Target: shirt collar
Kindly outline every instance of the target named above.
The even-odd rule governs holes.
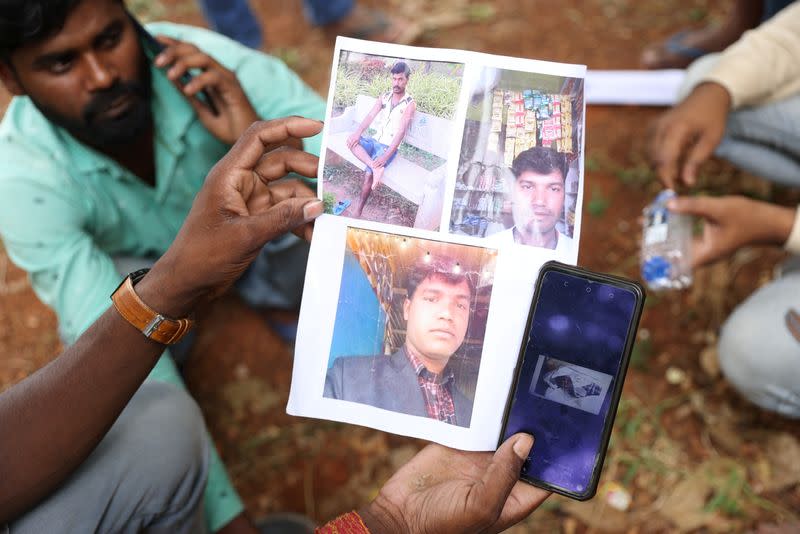
[[[441,384],[446,384],[455,377],[452,370],[449,366],[445,366],[441,373],[438,374],[428,370],[420,359],[403,348],[402,349],[412,366],[417,376],[429,381]]]

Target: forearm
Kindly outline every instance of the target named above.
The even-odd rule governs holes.
[[[800,49],[800,5],[787,7],[777,15],[757,28],[744,34],[742,38],[723,52],[716,65],[702,80],[715,82],[725,87],[732,95],[734,107],[756,105],[787,96],[797,89],[798,78],[800,67],[796,59]]]
[[[0,523],[17,516],[30,508],[60,485],[88,456],[105,435],[153,367],[164,350],[164,346],[149,340],[122,318],[112,306],[76,342],[48,365],[0,395],[0,416],[4,439],[0,441]]]
[[[758,217],[763,223],[754,236],[753,244],[765,244],[783,246],[789,238],[795,222],[796,212],[795,208],[780,206],[764,202],[758,202],[754,208],[759,212]]]

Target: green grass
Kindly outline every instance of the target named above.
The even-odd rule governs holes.
[[[454,114],[460,90],[461,83],[459,78],[445,75],[437,72],[429,73],[412,73],[406,91],[413,96],[417,104],[417,110],[429,114],[451,120]],[[380,73],[367,80],[357,67],[342,66],[339,70],[336,77],[336,84],[334,96],[334,107],[341,109],[353,105],[358,95],[367,95],[375,98],[391,89],[391,83],[388,71]]]

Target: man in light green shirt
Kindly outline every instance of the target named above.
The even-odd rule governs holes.
[[[0,10],[0,78],[14,96],[0,127],[0,234],[11,259],[28,272],[37,295],[58,313],[60,335],[69,345],[110,306],[109,296],[122,279],[113,261],[115,257],[157,258],[170,246],[209,170],[254,120],[296,115],[322,119],[325,103],[280,61],[245,48],[221,36],[205,30],[165,23],[149,25],[152,33],[165,36],[166,51],[154,60],[160,69],[146,61],[137,35],[120,0],[81,0],[61,11],[61,22],[31,38],[3,23],[20,16],[23,1],[5,3]],[[299,243],[291,235],[268,245],[262,253],[262,279],[267,281],[262,301],[275,307],[294,305],[305,265],[296,265]],[[212,446],[205,500],[208,529],[215,531],[240,521],[243,508]],[[182,383],[172,361],[164,355],[148,379]],[[202,88],[210,95],[219,110],[216,116],[197,98]],[[190,67],[196,76],[183,87],[178,80]],[[305,149],[318,155],[319,139],[306,140]],[[51,5],[43,7],[49,18],[59,19]]]

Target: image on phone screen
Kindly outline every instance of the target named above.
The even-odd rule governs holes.
[[[602,464],[605,440],[604,432],[610,423],[617,382],[622,380],[628,338],[638,319],[639,295],[634,289],[550,269],[543,274],[516,385],[509,409],[504,435],[504,439],[518,432],[534,434],[535,441],[530,457],[524,464],[522,477],[534,482],[539,481],[566,492],[582,496],[593,491],[592,480],[596,470]]]

